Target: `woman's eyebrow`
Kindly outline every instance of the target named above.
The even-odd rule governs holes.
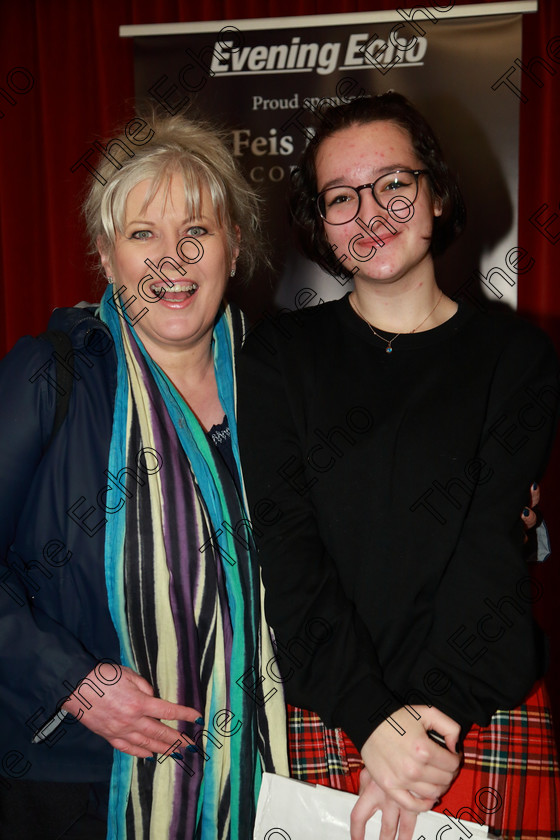
[[[210,217],[203,215],[195,215],[193,216],[186,217],[180,222],[180,226],[181,226],[195,222],[208,222]],[[148,227],[157,225],[157,221],[152,221],[145,219],[139,218],[141,219],[133,219],[125,223],[125,227],[132,225],[140,224]]]
[[[137,224],[141,224],[147,226],[152,226],[156,223],[143,219],[135,219],[128,221],[125,223],[125,227],[128,227],[130,225]]]
[[[410,164],[400,163],[394,163],[389,165],[372,170],[373,174],[372,178],[374,182],[378,176],[379,177],[384,174],[398,170],[407,170],[411,169],[413,170],[417,168],[416,166],[412,167]],[[347,184],[346,178],[338,177],[327,182],[319,192],[320,192],[332,186],[343,185]]]

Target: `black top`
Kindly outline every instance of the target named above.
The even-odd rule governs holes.
[[[214,424],[206,433],[207,437],[214,445],[235,481],[237,488],[239,492],[239,478],[234,456],[231,439],[231,432],[227,416],[224,415],[222,422],[218,424]]]
[[[257,326],[246,342],[239,371],[239,429],[241,453],[263,571],[268,617],[275,630],[288,701],[318,712],[328,726],[343,726],[359,748],[385,716],[407,702],[432,703],[467,729],[474,721],[485,726],[496,709],[515,707],[544,670],[544,645],[531,617],[531,602],[537,596],[522,557],[523,533],[519,513],[527,501],[529,485],[544,469],[555,427],[559,394],[557,359],[547,336],[514,316],[491,316],[461,305],[456,315],[434,330],[398,336],[389,355],[385,345],[354,312],[347,297]],[[275,672],[269,669],[263,690]]]

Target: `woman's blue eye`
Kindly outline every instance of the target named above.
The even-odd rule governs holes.
[[[201,226],[196,225],[189,228],[187,232],[187,235],[195,237],[203,235],[208,232],[205,228]]]
[[[131,238],[139,240],[143,240],[147,239],[151,237],[151,232],[147,230],[139,230],[141,231],[137,231],[132,234]]]

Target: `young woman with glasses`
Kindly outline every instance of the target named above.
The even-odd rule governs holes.
[[[242,355],[239,397],[241,448],[250,502],[268,506],[267,523],[257,533],[266,593],[267,615],[276,632],[278,660],[291,710],[290,742],[292,770],[296,777],[362,793],[352,819],[352,838],[363,838],[366,819],[379,808],[383,813],[381,840],[411,840],[418,812],[434,808],[457,817],[487,823],[505,838],[553,838],[558,825],[558,769],[542,677],[546,664],[545,645],[530,613],[540,593],[523,560],[523,535],[519,515],[529,484],[543,472],[554,432],[559,394],[557,358],[546,335],[516,317],[482,311],[448,297],[437,285],[433,259],[461,232],[465,216],[462,198],[429,125],[401,95],[389,93],[328,109],[293,178],[291,204],[295,229],[304,254],[335,275],[353,278],[354,290],[338,301],[289,315],[249,337]],[[313,641],[308,628],[323,629]]]

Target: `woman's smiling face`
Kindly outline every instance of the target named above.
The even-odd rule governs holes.
[[[395,213],[382,208],[375,200],[370,189],[360,191],[360,211],[353,221],[339,225],[324,223],[325,234],[330,244],[336,247],[335,256],[341,260],[345,257],[343,266],[354,273],[355,280],[391,283],[406,277],[410,280],[423,279],[427,270],[432,271],[432,259],[430,248],[434,216],[442,214],[440,203],[432,197],[427,175],[420,175],[416,200],[406,213],[401,206]],[[356,187],[376,181],[382,174],[397,170],[420,170],[425,168],[414,150],[408,133],[395,123],[388,121],[377,121],[364,124],[356,124],[337,132],[323,140],[317,151],[316,160],[317,189],[319,193],[328,187],[342,185]]]
[[[107,275],[113,277],[115,293],[120,290],[121,301],[147,351],[159,350],[187,349],[210,337],[217,312],[223,299],[228,278],[236,260],[238,249],[231,253],[227,231],[218,223],[207,187],[201,191],[200,213],[194,219],[186,209],[185,188],[180,174],[172,174],[167,190],[164,182],[146,207],[145,200],[151,185],[149,179],[138,183],[128,194],[122,231],[117,233],[112,253],[100,255]],[[134,295],[136,300],[126,305]]]

